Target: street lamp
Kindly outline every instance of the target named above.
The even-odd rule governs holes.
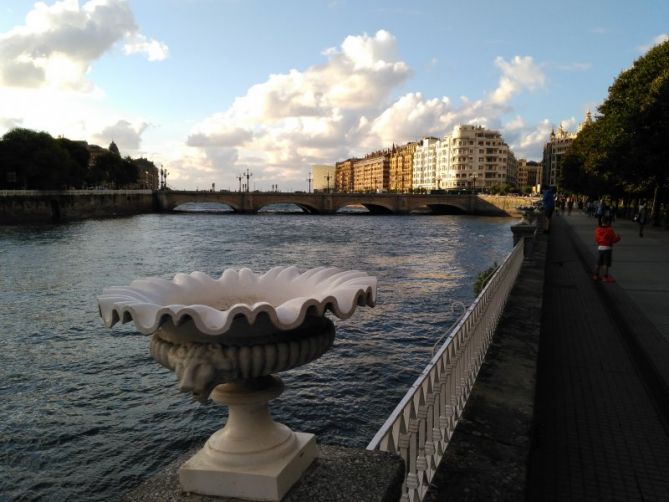
[[[247,167],[245,175],[246,179],[246,191],[248,192],[250,191],[249,187],[250,187],[249,179],[254,175],[248,171],[250,170]]]
[[[309,171],[309,175],[307,179],[308,183],[308,193],[311,193],[311,184],[313,180],[311,171],[310,173]]]

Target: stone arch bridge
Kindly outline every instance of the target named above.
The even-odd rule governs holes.
[[[327,193],[223,192],[191,191],[169,191],[154,192],[157,209],[161,211],[171,211],[183,204],[192,203],[212,202],[226,204],[238,213],[254,214],[264,207],[275,204],[293,204],[310,214],[333,214],[344,207],[361,204],[373,214],[403,214],[420,213],[488,215],[501,216],[507,215],[516,216],[520,214],[516,208],[530,204],[528,197],[506,196],[494,196],[474,194],[423,194]]]

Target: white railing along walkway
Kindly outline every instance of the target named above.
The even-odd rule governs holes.
[[[405,462],[405,477],[401,502],[418,502],[426,495],[430,483],[441,460],[471,391],[508,297],[521,267],[523,259],[523,239],[521,239],[494,274],[484,289],[453,328],[442,345],[367,447],[368,450],[382,450],[399,454]]]

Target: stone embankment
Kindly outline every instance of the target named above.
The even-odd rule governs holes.
[[[127,216],[155,211],[156,207],[153,191],[149,190],[84,190],[38,191],[19,190],[17,191],[0,191],[0,224],[17,224],[48,223],[95,218]]]

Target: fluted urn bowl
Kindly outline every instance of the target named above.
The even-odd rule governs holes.
[[[108,287],[98,298],[100,313],[107,327],[133,321],[138,331],[151,336],[150,351],[155,360],[176,372],[180,388],[204,402],[210,398],[229,407],[229,415],[225,426],[210,437],[202,449],[180,467],[179,476],[182,488],[187,492],[255,500],[280,500],[318,455],[314,434],[293,431],[285,425],[273,421],[266,404],[283,392],[283,383],[276,373],[305,364],[319,357],[331,347],[335,336],[334,323],[324,315],[329,312],[342,319],[350,317],[358,306],[375,306],[376,279],[363,272],[321,267],[301,272],[295,267],[276,267],[263,274],[257,274],[246,268],[225,270],[218,280],[200,272],[178,274],[171,280],[152,278],[133,281],[128,287]]]
[[[216,385],[242,379],[255,378],[290,369],[316,359],[332,345],[334,337],[334,325],[324,314],[329,311],[341,320],[350,317],[358,306],[375,306],[376,279],[360,271],[346,271],[330,267],[319,267],[301,273],[295,266],[274,268],[263,274],[256,274],[247,268],[225,270],[217,280],[204,273],[177,274],[173,280],[154,278],[135,280],[128,287],[108,287],[98,298],[100,313],[107,327],[132,321],[140,332],[152,336],[150,351],[155,361],[176,372],[181,391],[191,391],[200,401],[206,401]]]

